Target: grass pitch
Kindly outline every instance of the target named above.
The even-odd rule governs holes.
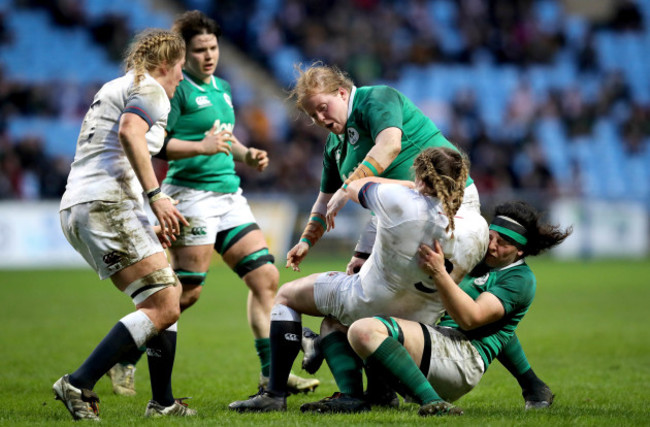
[[[314,394],[289,397],[287,413],[259,414],[239,414],[228,412],[227,403],[255,393],[259,367],[245,313],[246,289],[242,282],[221,263],[212,267],[200,302],[184,314],[179,324],[179,338],[173,384],[176,396],[194,396],[190,403],[200,414],[194,419],[147,420],[142,416],[150,395],[146,360],[140,361],[136,375],[137,396],[130,398],[113,395],[107,378],[101,379],[95,389],[101,398],[100,409],[104,425],[316,425],[320,426],[445,424],[468,425],[649,425],[650,343],[648,305],[650,298],[650,261],[611,261],[561,262],[546,258],[529,260],[539,280],[536,300],[517,332],[535,371],[555,392],[556,400],[551,410],[524,412],[518,383],[495,361],[477,388],[456,403],[465,410],[465,416],[457,418],[420,419],[415,404],[404,404],[397,410],[378,410],[358,415],[310,415],[299,412],[300,404],[327,396],[337,389],[325,365],[317,375],[322,384]],[[92,270],[0,271],[0,286],[3,292],[0,314],[0,425],[70,425],[71,417],[60,402],[54,401],[51,386],[62,374],[75,370],[118,319],[132,310],[130,299],[115,290],[110,281],[100,282]],[[347,259],[326,258],[313,254],[304,262],[302,274],[281,268],[281,283],[311,272],[344,269]],[[305,325],[318,328],[318,319],[305,318]],[[293,372],[305,376],[296,363]]]

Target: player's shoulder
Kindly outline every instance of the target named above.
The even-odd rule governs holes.
[[[218,89],[225,92],[231,93],[231,86],[229,82],[219,77],[215,76],[213,76],[214,78],[215,84]]]

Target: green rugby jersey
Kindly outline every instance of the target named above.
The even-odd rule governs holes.
[[[226,81],[212,76],[211,83],[204,83],[184,70],[184,77],[171,100],[171,111],[169,115],[167,129],[168,137],[191,141],[201,141],[216,123],[218,131],[226,130],[233,133],[235,121],[235,115],[232,103],[230,86]],[[198,189],[223,193],[233,193],[239,188],[240,178],[236,175],[233,156],[222,153],[211,155],[201,155],[189,158],[169,161],[169,169],[164,182],[170,184]]]
[[[486,369],[491,362],[511,339],[519,323],[528,310],[533,300],[536,289],[536,279],[531,269],[522,259],[510,265],[499,269],[493,269],[481,277],[465,276],[459,285],[475,301],[482,292],[489,292],[496,296],[502,303],[505,310],[505,316],[498,321],[470,331],[463,331],[472,341],[474,346],[480,354],[485,364]],[[456,322],[446,312],[440,321],[439,325],[460,329]]]
[[[325,146],[321,187],[322,193],[333,193],[340,188],[345,180],[360,164],[373,146],[376,137],[383,130],[390,127],[402,129],[402,142],[401,151],[391,164],[380,176],[387,178],[413,180],[412,166],[415,158],[424,148],[444,146],[456,149],[454,145],[446,139],[432,121],[406,97],[398,91],[388,86],[366,86],[353,89],[351,96],[351,108],[347,122],[345,135],[330,133]],[[470,185],[473,181],[469,177],[466,185]]]

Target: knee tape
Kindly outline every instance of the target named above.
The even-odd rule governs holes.
[[[176,277],[170,266],[155,271],[129,284],[123,292],[131,297],[135,305],[139,304],[155,293],[165,288],[176,284]]]
[[[242,278],[247,274],[252,271],[266,264],[270,264],[274,263],[274,256],[268,253],[268,248],[264,248],[260,250],[248,255],[238,262],[234,269],[235,273],[239,275],[240,278]]]
[[[178,277],[180,282],[185,285],[203,285],[207,276],[207,272],[193,272],[182,269],[178,269],[174,271]]]
[[[393,338],[403,345],[404,343],[404,336],[403,332],[401,328],[395,319],[391,317],[378,316],[374,316],[374,318],[381,321],[386,327],[388,332],[388,336]]]

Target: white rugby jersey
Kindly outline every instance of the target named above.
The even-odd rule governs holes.
[[[85,116],[77,143],[76,152],[60,207],[61,210],[80,203],[99,200],[104,201],[121,201],[125,199],[134,199],[142,202],[143,190],[118,139],[119,119],[124,112],[139,114],[149,125],[146,140],[150,154],[157,154],[163,146],[167,118],[170,110],[170,102],[163,87],[152,77],[148,74],[134,87],[134,74],[131,70],[126,75],[106,83],[95,96],[93,102]]]
[[[363,265],[359,273],[363,290],[363,300],[359,304],[368,304],[376,314],[386,314],[431,324],[435,323],[444,310],[434,282],[418,265],[418,248],[421,243],[431,245],[435,238],[442,246],[446,258],[452,256],[454,243],[449,233],[445,231],[448,221],[440,201],[436,198],[425,196],[416,191],[397,184],[370,184],[363,187],[359,194],[360,202],[363,206],[373,211],[377,218],[377,234],[373,250],[369,258]]]

